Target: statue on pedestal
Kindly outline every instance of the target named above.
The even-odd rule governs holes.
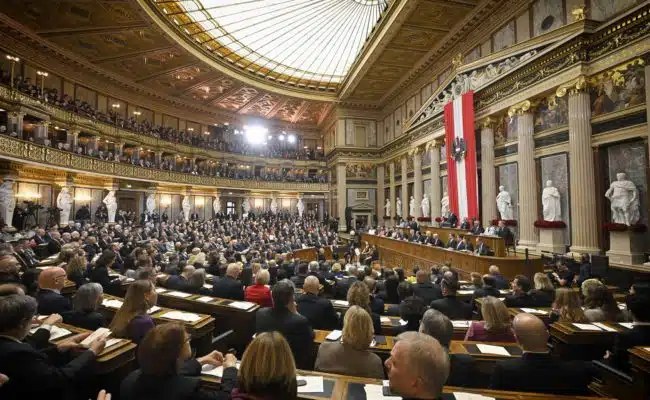
[[[221,211],[221,204],[220,199],[219,197],[215,197],[215,198],[213,201],[213,210],[215,215],[220,213]]]
[[[304,211],[304,204],[302,198],[299,198],[297,205],[298,213],[300,218],[302,218]]]
[[[514,218],[513,214],[512,203],[510,194],[506,191],[504,186],[499,186],[499,193],[496,198],[497,207],[501,216],[501,220],[513,220]]]
[[[152,194],[149,194],[146,200],[146,208],[147,214],[153,214],[153,213],[155,209],[155,194],[151,193]]]
[[[450,212],[450,207],[448,193],[444,191],[441,201],[441,216],[442,216],[446,217]]]
[[[108,223],[115,223],[115,219],[117,208],[117,200],[115,194],[115,190],[109,190],[107,196],[103,199],[103,203],[105,204],[107,209]]]
[[[421,204],[422,214],[423,217],[428,218],[430,217],[430,210],[431,212],[430,203],[427,194],[424,194],[423,197]]]
[[[400,218],[402,218],[402,203],[400,198],[398,197],[396,200],[396,215]]]
[[[613,222],[630,226],[638,222],[640,215],[639,206],[640,206],[638,189],[632,181],[626,179],[626,173],[616,173],[617,180],[612,182],[605,195],[611,202],[611,209]]]
[[[181,206],[182,206],[182,208],[184,219],[187,223],[190,219],[190,211],[191,207],[190,200],[190,196],[186,195],[183,198]]]
[[[409,202],[409,216],[414,217],[415,217],[416,211],[416,201],[414,197],[415,196],[411,196]]]
[[[250,203],[248,198],[245,198],[242,204],[242,207],[244,212],[244,216],[245,218],[247,217],[249,213],[251,208]]]
[[[391,207],[390,199],[387,199],[385,205],[384,204],[385,212],[385,216],[390,217],[391,215],[391,211],[392,205]]]
[[[70,220],[70,214],[72,203],[73,202],[69,187],[63,186],[57,197],[57,208],[61,209],[60,214],[60,226],[65,226],[69,224]]]
[[[275,197],[273,197],[271,202],[270,207],[272,214],[277,214],[278,209],[278,205]]]
[[[7,226],[11,227],[16,203],[15,195],[13,189],[14,182],[10,180],[5,180],[0,187],[0,216],[4,221]]]
[[[544,221],[561,221],[561,211],[560,194],[557,188],[553,186],[553,182],[550,180],[546,181],[546,186],[543,190],[542,194],[543,216]]]

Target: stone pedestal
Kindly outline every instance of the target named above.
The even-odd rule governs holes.
[[[565,234],[566,228],[559,229],[539,228],[539,242],[537,246],[539,253],[544,252],[549,252],[563,254],[566,252],[565,238]]]
[[[645,261],[644,256],[644,234],[627,231],[610,231],[610,249],[605,253],[609,258],[609,263],[632,264],[641,264]]]

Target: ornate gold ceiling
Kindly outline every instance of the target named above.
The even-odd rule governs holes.
[[[72,52],[100,69],[119,75],[130,85],[139,85],[155,93],[182,100],[192,105],[236,114],[243,117],[252,116],[314,126],[323,121],[333,104],[362,105],[369,108],[380,109],[390,94],[418,72],[422,64],[429,62],[433,49],[443,49],[463,39],[458,30],[477,23],[475,16],[480,11],[484,15],[506,0],[393,0],[361,50],[345,79],[322,93],[307,93],[309,88],[291,87],[278,89],[277,84],[266,77],[250,78],[251,73],[240,71],[237,75],[201,55],[206,51],[196,41],[189,46],[190,36],[182,38],[160,24],[165,18],[159,10],[158,21],[151,13],[154,8],[177,5],[177,1],[127,0],[2,0],[0,4],[0,12],[31,30],[56,47]]]

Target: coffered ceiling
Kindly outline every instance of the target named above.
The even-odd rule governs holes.
[[[432,49],[445,47],[462,39],[457,30],[479,22],[476,17],[487,13],[504,0],[395,0],[379,2],[374,0],[344,0],[355,3],[383,4],[378,23],[364,34],[370,37],[362,45],[344,77],[332,87],[333,75],[328,76],[328,89],[315,94],[301,87],[281,87],[268,76],[251,77],[249,72],[241,71],[216,57],[206,57],[205,45],[192,36],[170,26],[170,21],[161,12],[165,4],[174,7],[183,2],[160,0],[2,0],[0,4],[0,12],[37,34],[50,45],[69,51],[98,68],[119,75],[131,88],[135,85],[156,94],[178,99],[197,108],[231,113],[244,117],[256,117],[314,126],[321,122],[334,104],[342,103],[380,109],[392,91],[397,90],[404,81],[417,72],[416,68],[430,57]],[[309,2],[304,0],[285,0],[281,3],[302,5],[307,19]],[[323,71],[338,74],[344,69]]]

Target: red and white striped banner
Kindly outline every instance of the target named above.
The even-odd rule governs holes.
[[[476,152],[476,139],[474,129],[473,93],[471,91],[455,99],[444,106],[444,113],[447,159],[449,207],[461,220],[465,217],[472,218],[478,217],[478,186]]]

